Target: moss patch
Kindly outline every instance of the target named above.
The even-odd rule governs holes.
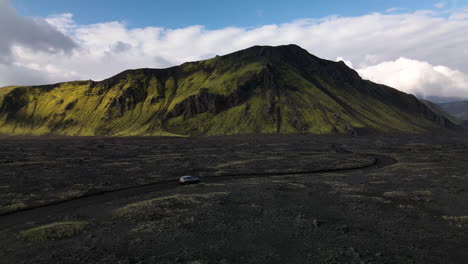
[[[439,169],[442,167],[438,167],[436,163],[404,163],[400,162],[393,165],[389,166],[384,169],[389,170],[399,170],[403,169],[413,171],[430,170]]]
[[[355,194],[352,194],[348,195],[344,195],[345,199],[346,198],[358,200],[367,200],[376,202],[381,203],[388,204],[393,202],[388,200],[387,200],[380,197],[370,196],[361,195]]]
[[[27,206],[28,205],[22,202],[18,203],[12,204],[3,208],[4,210],[9,211],[15,211],[26,208]]]
[[[385,192],[384,191],[383,196],[387,197],[396,198],[403,198],[408,196],[408,194],[402,191],[388,191],[390,192]]]
[[[194,187],[224,187],[225,185],[226,184],[214,183],[202,183],[195,185],[191,185]]]
[[[58,222],[50,224],[32,228],[21,232],[18,236],[19,239],[27,240],[31,241],[40,242],[52,240],[57,240],[72,237],[82,233],[88,224],[88,222],[81,221],[79,222]]]
[[[468,226],[468,216],[442,216],[443,219],[448,221],[453,225],[460,228]]]
[[[431,191],[425,190],[421,190],[423,191],[415,191],[414,190],[413,195],[420,196],[427,196],[425,197],[433,196],[433,193]]]
[[[137,219],[162,218],[181,213],[192,207],[199,207],[208,205],[211,199],[212,200],[229,194],[225,192],[212,192],[214,193],[200,194],[178,194],[170,196],[160,197],[135,203],[129,204],[113,211],[113,219],[122,219],[126,220]]]

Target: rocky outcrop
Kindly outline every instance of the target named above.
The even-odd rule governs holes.
[[[27,90],[23,88],[23,89],[16,88],[5,96],[0,107],[0,112],[5,113],[12,114],[16,112],[28,104],[29,101],[27,100],[26,96]]]
[[[205,88],[201,88],[198,94],[190,96],[181,102],[175,105],[175,107],[167,114],[166,118],[173,118],[181,116],[185,118],[190,118],[202,113],[208,113],[217,114],[230,108],[240,105],[246,101],[252,94],[253,89],[259,84],[259,80],[256,80],[254,75],[252,80],[248,80],[244,83],[239,85],[234,91],[227,95],[222,95],[208,92],[210,91]]]
[[[106,118],[108,120],[117,118],[122,117],[125,113],[134,109],[138,103],[142,102],[146,99],[147,95],[146,90],[142,86],[142,84],[134,84],[134,85],[124,90],[121,95],[115,98],[110,104],[106,112]]]

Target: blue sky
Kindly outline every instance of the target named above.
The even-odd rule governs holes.
[[[110,21],[124,21],[128,27],[133,28],[152,26],[157,26],[169,28],[179,28],[194,25],[203,25],[210,29],[224,28],[229,26],[244,27],[254,27],[267,24],[277,24],[289,22],[303,18],[320,18],[331,15],[348,16],[357,16],[374,12],[384,13],[391,8],[402,8],[402,11],[409,12],[426,9],[434,9],[434,3],[445,2],[447,8],[454,8],[468,4],[468,0],[449,0],[445,1],[417,0],[329,0],[325,1],[297,0],[280,1],[264,0],[241,0],[231,1],[207,0],[119,0],[12,0],[13,5],[22,16],[45,17],[53,14],[72,13],[76,22],[80,24],[91,24]]]
[[[226,54],[256,45],[271,45],[297,44],[316,56],[329,60],[342,61],[354,69],[364,78],[410,93],[431,96],[468,97],[468,4],[468,0],[290,0],[286,1],[254,0],[221,1],[214,0],[0,0],[0,86],[43,84],[74,80],[103,80],[127,69],[146,68],[164,68]]]

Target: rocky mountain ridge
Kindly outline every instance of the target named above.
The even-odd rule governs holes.
[[[207,60],[187,63],[166,69],[148,69],[128,70],[101,82],[79,81],[42,86],[0,88],[0,133],[14,135],[42,135],[46,134],[87,136],[178,135],[281,134],[310,133],[314,134],[353,133],[364,131],[408,133],[422,133],[440,129],[450,129],[456,127],[450,120],[436,113],[415,97],[386,86],[363,80],[358,74],[343,63],[324,60],[310,54],[305,50],[295,45],[277,47],[259,46]]]

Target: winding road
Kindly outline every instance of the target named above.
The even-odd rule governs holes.
[[[75,212],[80,215],[91,215],[95,216],[108,202],[125,199],[127,197],[134,197],[165,190],[174,189],[179,187],[177,180],[168,180],[136,186],[134,186],[88,194],[74,198],[26,208],[11,212],[0,214],[0,232],[12,228],[18,227],[38,219],[42,219],[56,216],[64,213]],[[367,164],[350,168],[337,168],[314,170],[291,172],[266,172],[242,174],[230,174],[204,177],[202,180],[209,183],[220,183],[238,178],[242,179],[257,178],[266,178],[274,176],[299,175],[322,173],[354,171],[359,170],[383,168],[394,164],[398,162],[397,160],[387,156],[373,154],[359,153],[353,153],[341,147],[333,145],[332,147],[338,154],[357,154],[363,157],[371,157],[373,161]]]

